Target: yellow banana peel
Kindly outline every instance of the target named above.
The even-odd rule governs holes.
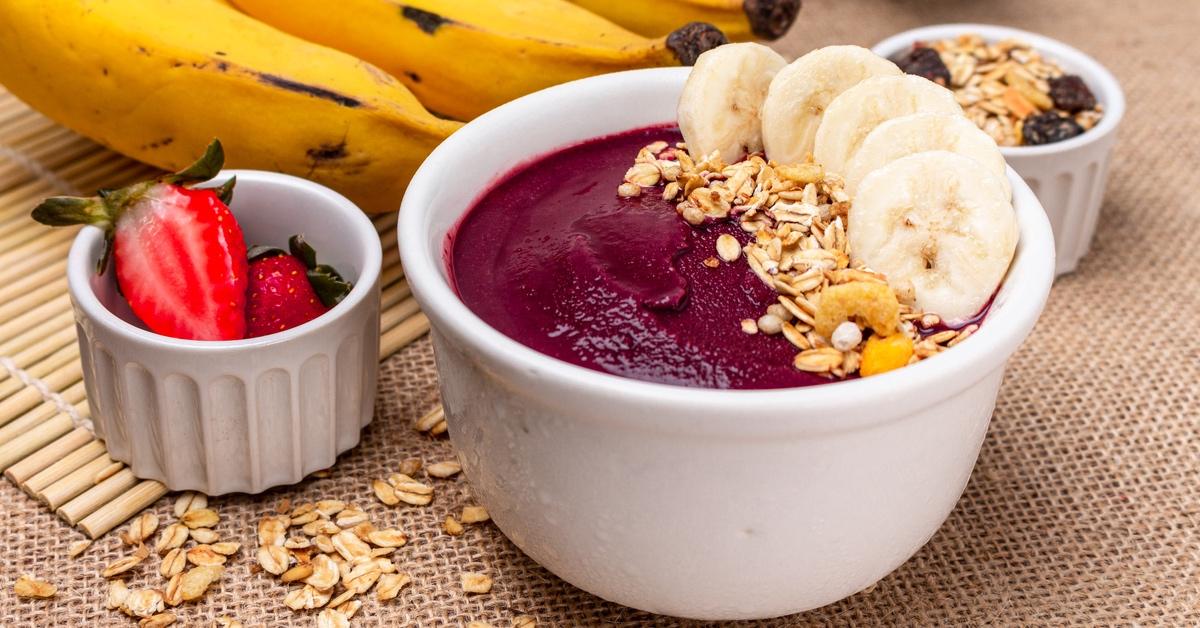
[[[231,0],[241,11],[299,37],[353,54],[384,69],[404,82],[431,111],[465,121],[512,99],[549,86],[592,75],[633,68],[691,64],[702,51],[727,41],[711,24],[692,24],[653,39],[632,33],[565,0],[466,1],[453,0],[342,0],[334,6],[324,0]]]
[[[703,21],[711,23],[724,32],[733,41],[745,41],[754,39],[775,40],[783,36],[795,20],[801,6],[801,0],[569,0],[575,4],[604,17],[634,32],[651,37],[665,35],[681,24],[691,21]]]
[[[0,3],[0,82],[18,97],[56,121],[119,152],[170,171],[190,163],[215,136],[225,144],[229,167],[275,170],[310,178],[344,193],[370,213],[397,210],[408,180],[427,153],[461,125],[431,115],[404,85],[377,68],[351,56],[289,36],[214,0],[5,0]]]

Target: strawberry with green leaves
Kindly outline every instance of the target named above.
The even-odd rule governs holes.
[[[233,178],[218,188],[199,188],[194,185],[213,179],[221,168],[225,158],[220,143],[214,139],[201,159],[182,171],[115,190],[101,190],[96,197],[52,197],[33,210],[33,219],[51,226],[83,224],[94,225],[106,231],[105,246],[97,271],[103,273],[112,257],[118,285],[134,313],[153,332],[177,338],[203,340],[228,340],[244,338],[246,329],[247,252],[242,232],[228,205],[234,185]]]
[[[318,264],[315,251],[299,234],[289,238],[289,252],[269,247],[255,247],[250,251],[249,282],[247,296],[247,337],[257,337],[275,333],[298,326],[320,316],[342,300],[353,287],[331,266]]]

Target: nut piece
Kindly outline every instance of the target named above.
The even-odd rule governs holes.
[[[379,601],[384,601],[394,599],[404,587],[408,585],[411,581],[411,577],[406,573],[395,573],[382,575],[379,580],[376,589],[376,596]]]
[[[56,586],[45,581],[39,580],[30,575],[26,574],[19,577],[14,584],[14,592],[18,598],[29,598],[46,599],[54,596],[57,590]]]
[[[900,309],[898,300],[890,287],[882,283],[863,281],[854,281],[848,283],[830,286],[822,291],[815,318],[814,330],[825,338],[830,338],[837,326],[846,321],[859,317],[879,335],[887,336],[895,333],[900,320]]]
[[[205,508],[187,511],[180,518],[181,522],[190,529],[203,528],[210,528],[216,525],[219,521],[219,515],[213,510]]]
[[[460,577],[463,591],[467,593],[476,593],[478,594],[487,593],[491,590],[493,582],[490,576],[482,573],[472,572],[463,572]]]
[[[830,338],[832,346],[836,349],[844,352],[852,350],[861,343],[863,337],[858,325],[850,321],[845,321],[839,325],[835,329]]]
[[[461,519],[464,524],[478,523],[490,520],[489,512],[483,506],[464,506],[462,512]]]
[[[426,469],[427,475],[437,478],[448,478],[460,473],[462,469],[461,464],[455,461],[444,461],[429,465]]]
[[[741,244],[734,236],[727,234],[721,234],[716,241],[716,249],[719,257],[726,262],[735,262],[741,255]]]

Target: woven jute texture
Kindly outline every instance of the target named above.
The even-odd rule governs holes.
[[[1200,174],[1200,89],[1196,83],[1195,33],[1200,32],[1200,4],[1192,0],[1147,0],[1139,2],[896,0],[809,0],[796,30],[777,46],[790,57],[829,42],[870,44],[896,31],[930,23],[960,21],[1012,24],[1065,40],[1100,58],[1122,81],[1129,100],[1095,246],[1075,274],[1058,280],[1040,324],[1011,364],[977,468],[960,503],[926,547],[876,586],[833,605],[762,625],[1200,625],[1200,280]],[[247,625],[312,624],[313,614],[296,614],[283,606],[284,585],[251,569],[255,520],[284,496],[299,501],[338,497],[363,505],[377,523],[398,525],[412,538],[394,559],[415,581],[398,599],[381,606],[369,596],[355,625],[462,625],[475,619],[506,627],[517,614],[532,614],[544,625],[675,625],[680,623],[613,605],[571,587],[527,559],[490,524],[468,526],[465,536],[451,538],[438,530],[443,516],[471,500],[465,479],[436,480],[438,495],[430,507],[385,508],[370,495],[369,481],[395,470],[400,460],[417,455],[429,462],[453,457],[449,443],[415,433],[410,422],[437,402],[436,376],[427,339],[392,356],[383,366],[377,416],[359,447],[341,459],[330,477],[256,496],[214,498],[221,536],[247,544],[206,599],[176,609],[183,626],[208,626],[217,615],[237,617]],[[65,557],[68,544],[82,537],[5,481],[0,486],[0,626],[131,625],[131,620],[105,608],[101,567],[127,551],[111,533],[74,561]],[[12,581],[27,571],[56,582],[61,592],[49,601],[18,601],[11,593]],[[497,583],[490,594],[467,597],[457,585],[460,571],[486,571]],[[134,572],[130,586],[163,585],[154,557]],[[170,521],[170,497],[153,508]]]

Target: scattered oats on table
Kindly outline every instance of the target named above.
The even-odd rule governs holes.
[[[486,574],[474,572],[463,572],[460,576],[461,584],[463,591],[469,593],[481,594],[490,592],[493,584],[492,578]]]
[[[16,596],[20,598],[24,598],[47,599],[52,597],[56,594],[57,590],[56,586],[46,581],[38,579],[28,574],[20,576],[15,582],[13,589]]]

